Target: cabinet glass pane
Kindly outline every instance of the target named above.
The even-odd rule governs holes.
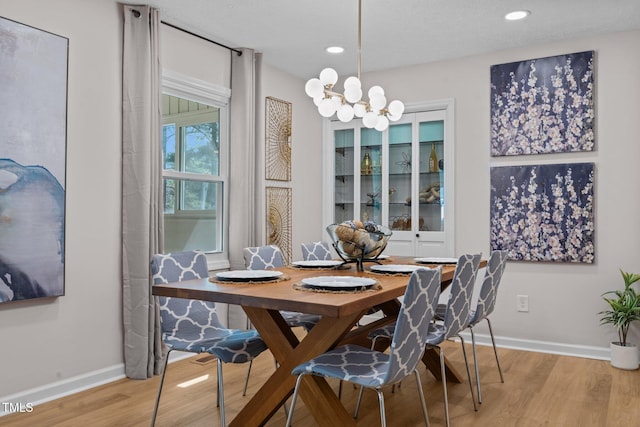
[[[346,129],[344,130],[337,130],[334,132],[335,150],[335,165],[334,196],[335,200],[334,217],[335,222],[339,223],[353,218],[354,206],[353,200],[354,200],[354,129]]]
[[[360,216],[362,221],[372,221],[380,225],[382,216],[381,194],[382,188],[381,158],[382,152],[382,133],[374,129],[362,128],[361,133],[360,190]]]
[[[391,230],[411,230],[412,226],[411,213],[411,191],[412,147],[411,143],[412,135],[412,126],[410,122],[405,124],[392,124],[389,128],[389,222],[387,225]]]
[[[419,222],[421,231],[444,231],[444,182],[443,157],[444,121],[431,121],[419,123],[419,134],[420,170],[418,199],[419,203]]]

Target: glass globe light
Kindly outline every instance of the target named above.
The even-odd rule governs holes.
[[[361,83],[359,79],[356,77],[352,76],[350,77],[349,77],[345,80],[344,85],[345,90],[349,88],[350,87],[354,86],[358,88],[361,88]]]
[[[389,112],[387,116],[389,121],[394,122],[399,120],[402,116],[400,115],[394,115],[390,113]]]
[[[388,109],[390,115],[394,116],[398,116],[398,119],[403,113],[405,108],[404,104],[401,101],[395,100],[389,104]]]
[[[335,109],[334,111],[337,111],[338,109],[342,104],[342,99],[340,96],[334,95],[331,98],[331,100],[333,104]]]
[[[375,129],[379,131],[383,131],[387,129],[389,125],[389,120],[384,116],[380,116],[379,115],[377,124],[375,125]]]
[[[314,97],[313,100],[314,104],[317,106],[319,106],[320,102],[324,99],[324,95],[319,95],[321,96]]]
[[[378,121],[378,115],[374,112],[372,111],[368,111],[363,117],[363,124],[368,128],[373,128],[377,125]]]
[[[323,94],[324,86],[321,81],[317,78],[309,79],[305,85],[305,91],[308,96],[315,98]]]
[[[364,116],[366,113],[366,106],[360,103],[357,103],[353,105],[354,113],[356,117],[364,117]]]
[[[373,94],[375,95],[370,98],[369,103],[372,109],[378,111],[384,108],[386,104],[386,98],[384,95],[378,94]]]
[[[337,73],[334,69],[330,68],[324,68],[320,73],[320,82],[324,85],[333,85],[337,82],[338,78],[338,74]]]
[[[318,106],[318,111],[322,117],[331,117],[336,111],[335,105],[330,98],[324,98],[322,100]]]
[[[344,95],[346,100],[351,103],[355,103],[359,101],[362,97],[362,92],[361,88],[353,85],[352,85],[345,88]]]
[[[369,99],[378,94],[380,95],[384,95],[384,91],[382,87],[375,85],[377,86],[373,86],[369,89],[368,94]]]
[[[337,115],[338,119],[342,122],[348,122],[352,120],[354,116],[354,110],[352,106],[348,104],[344,104],[339,107],[337,111]]]

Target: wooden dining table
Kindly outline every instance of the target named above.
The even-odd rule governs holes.
[[[340,269],[301,268],[290,266],[279,268],[283,275],[275,281],[246,283],[224,282],[214,279],[197,279],[153,286],[153,295],[192,299],[240,305],[243,309],[277,361],[277,368],[250,400],[231,422],[231,426],[263,426],[293,392],[296,378],[290,373],[294,367],[337,346],[349,343],[370,347],[370,341],[367,336],[370,331],[395,320],[400,306],[397,298],[403,295],[409,280],[409,274],[385,274],[375,273],[366,268],[360,273],[353,264],[347,264]],[[299,395],[320,426],[355,425],[355,421],[345,409],[325,379],[317,376],[304,376]],[[299,286],[302,280],[317,276],[352,276],[372,278],[377,281],[376,288],[360,292],[317,292],[303,289]],[[319,322],[300,339],[291,329],[280,314],[280,310],[321,315]],[[438,353],[434,350],[426,350],[422,360],[436,378],[440,379],[440,365]],[[385,316],[366,325],[356,326],[361,317],[374,307],[383,311]],[[442,265],[442,284],[443,290],[451,282],[456,265]],[[454,368],[447,364],[447,380],[461,382],[462,378]],[[382,262],[400,264],[414,264],[413,258],[392,257]]]

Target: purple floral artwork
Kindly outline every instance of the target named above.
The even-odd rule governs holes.
[[[594,125],[594,76],[593,51],[582,52],[497,65],[491,66],[491,156],[523,155],[583,151],[593,151],[595,146]]]
[[[504,166],[491,168],[490,230],[491,250],[507,250],[510,260],[593,263],[595,255],[594,242],[594,218],[593,214],[594,192],[594,163],[575,163],[571,164],[554,164],[523,166]]]

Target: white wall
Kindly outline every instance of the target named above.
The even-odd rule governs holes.
[[[122,23],[116,2],[69,0],[50,2],[39,0],[25,0],[18,2],[2,2],[0,9],[1,16],[69,38],[66,207],[66,262],[65,295],[54,299],[3,304],[0,308],[0,336],[2,340],[0,359],[3,367],[0,383],[0,397],[100,370],[107,370],[106,376],[120,371],[123,359],[122,338],[120,273],[121,143],[121,90]]]
[[[595,212],[596,234],[596,262],[591,265],[509,262],[503,281],[496,310],[492,317],[494,330],[504,344],[574,352],[596,356],[609,354],[602,349],[615,337],[613,328],[600,326],[598,312],[606,308],[600,296],[603,292],[623,286],[618,268],[640,273],[640,203],[637,198],[640,172],[636,162],[640,157],[637,120],[640,115],[640,105],[637,100],[640,88],[637,72],[640,67],[640,32],[636,31],[510,50],[467,58],[366,75],[364,81],[367,86],[374,83],[382,85],[387,93],[406,102],[413,102],[453,97],[455,101],[455,160],[456,252],[489,252],[489,167],[515,161],[524,163],[549,162],[596,162]],[[515,158],[490,158],[489,153],[490,65],[588,50],[595,50],[596,112],[596,150],[591,153],[558,154]],[[530,313],[516,312],[516,298],[518,294],[529,295]],[[640,334],[636,324],[632,333],[634,342],[640,343]],[[532,343],[528,340],[544,341]]]
[[[506,343],[508,338],[604,348],[614,335],[612,330],[599,326],[597,312],[604,308],[599,294],[622,284],[617,268],[640,272],[639,203],[636,199],[640,170],[635,166],[640,154],[635,123],[640,115],[638,70],[640,66],[640,31],[538,46],[364,76],[365,84],[378,83],[390,94],[408,103],[453,97],[456,103],[456,248],[458,252],[482,250],[486,255],[489,245],[489,166],[500,161],[489,157],[489,65],[590,49],[596,51],[597,152],[553,156],[568,161],[593,161],[597,164],[596,207],[596,263],[592,265],[509,263],[494,318],[495,331]],[[0,335],[3,344],[0,353],[3,370],[0,382],[0,401],[29,390],[31,398],[65,389],[65,380],[82,387],[83,380],[106,379],[122,370],[122,346],[120,266],[121,61],[122,25],[118,4],[114,1],[59,0],[54,3],[42,0],[1,3],[0,15],[70,38],[67,163],[66,295],[54,300],[0,305]],[[326,238],[321,221],[321,122],[310,100],[303,93],[304,82],[272,67],[264,66],[258,120],[264,120],[264,96],[273,96],[293,103],[293,257],[299,256],[299,242]],[[530,296],[530,313],[515,312],[515,297],[518,293]],[[640,334],[634,328],[633,340],[640,343]],[[258,141],[264,141],[264,134],[258,133]]]

